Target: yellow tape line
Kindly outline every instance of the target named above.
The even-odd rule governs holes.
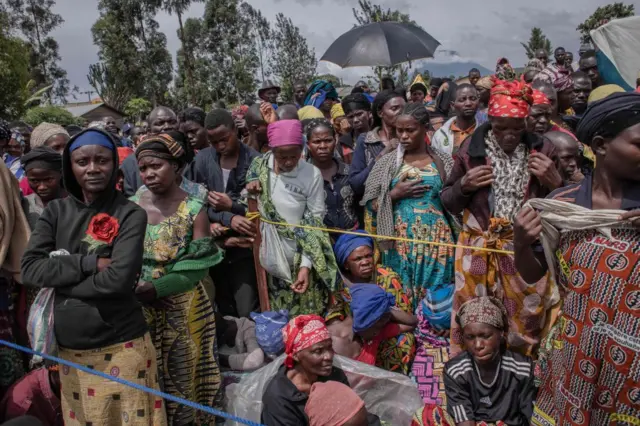
[[[411,239],[399,237],[373,235],[369,235],[370,237],[378,239],[427,245],[434,246],[441,246],[455,248],[459,248],[496,253],[499,254],[514,255],[513,251],[461,245],[421,240]],[[310,225],[297,225],[281,222],[275,222],[268,220],[261,216],[259,212],[249,212],[246,217],[249,220],[254,220],[259,218],[262,222],[277,226],[281,226],[334,233],[362,236],[364,234],[356,232],[330,228],[309,226]]]

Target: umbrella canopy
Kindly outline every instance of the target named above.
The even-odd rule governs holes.
[[[377,22],[354,28],[341,36],[332,44],[320,60],[331,62],[343,68],[361,66],[392,66],[409,61],[432,57],[440,43],[420,27],[411,24],[396,22]]]

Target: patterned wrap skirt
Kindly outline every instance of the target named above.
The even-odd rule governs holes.
[[[166,297],[170,307],[164,309],[154,308],[145,308],[144,312],[156,350],[160,386],[163,391],[171,395],[189,400],[209,407],[222,408],[221,376],[217,358],[216,330],[213,305],[204,285],[200,281],[192,291]],[[192,425],[215,425],[215,417],[187,406],[170,401],[166,401],[168,423],[173,426]]]
[[[61,367],[61,402],[65,426],[112,426],[123,425],[146,426],[163,426],[167,425],[163,399],[125,385],[66,366]],[[76,350],[59,348],[59,357],[65,360],[77,363],[97,371],[147,387],[159,390],[155,351],[150,336],[147,334],[141,338],[94,350]]]

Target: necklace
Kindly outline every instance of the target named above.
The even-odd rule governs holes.
[[[482,379],[482,377],[476,363],[474,362],[474,367],[477,374],[480,382],[484,387],[491,388],[494,386],[497,381],[500,370],[501,364],[501,360],[500,360],[496,369],[496,371],[495,376],[493,380],[490,384],[486,384]]]

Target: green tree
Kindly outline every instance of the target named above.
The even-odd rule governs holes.
[[[135,122],[139,122],[143,120],[152,110],[152,106],[150,102],[145,99],[139,98],[134,98],[129,100],[125,106],[124,111],[127,116]]]
[[[172,78],[172,58],[166,47],[166,35],[160,32],[155,16],[160,9],[161,4],[160,0],[99,0],[100,17],[92,27],[94,43],[98,47],[99,67],[105,70],[111,87],[122,86],[113,92],[122,93],[128,92],[130,96],[150,99],[154,105],[162,104]],[[100,74],[90,70],[91,74]],[[98,87],[93,87],[98,91]]]
[[[0,9],[0,80],[2,83],[2,88],[0,91],[0,118],[11,120],[18,118],[24,112],[24,105],[28,92],[28,86],[30,79],[28,46],[20,39],[12,35],[11,36],[8,15]]]
[[[11,18],[17,22],[20,30],[28,42],[30,51],[31,77],[35,82],[37,88],[41,88],[49,85],[53,86],[49,99],[64,103],[69,92],[69,82],[66,71],[59,67],[57,63],[61,60],[57,41],[48,35],[64,22],[61,15],[51,12],[56,0],[7,0],[8,8],[11,12]]]
[[[581,43],[590,43],[592,40],[590,34],[591,31],[605,24],[611,20],[633,16],[635,12],[633,4],[627,5],[621,2],[617,2],[600,7],[598,7],[592,15],[577,27],[577,31],[581,32]]]
[[[29,109],[25,114],[23,118],[26,123],[33,127],[37,126],[43,122],[47,122],[62,125],[60,126],[75,125],[79,125],[83,120],[75,117],[63,107],[51,105],[46,106],[40,106]]]
[[[128,84],[121,81],[118,76],[113,73],[114,68],[110,68],[103,62],[89,65],[89,74],[86,76],[89,82],[104,103],[120,111],[125,107],[127,101],[133,95]]]
[[[411,20],[410,16],[397,10],[388,9],[384,9],[379,5],[375,4],[368,0],[358,0],[358,8],[353,8],[352,11],[356,22],[355,26],[359,26],[377,22],[387,22],[387,21],[408,23],[418,25],[415,21]],[[384,76],[389,75],[395,77],[398,84],[403,86],[407,84],[409,69],[408,65],[401,64],[391,67],[373,67],[373,76],[370,76],[378,87],[381,81]]]
[[[163,7],[165,11],[171,15],[175,14],[178,19],[179,27],[177,32],[182,45],[182,57],[185,74],[185,91],[190,102],[193,104],[195,103],[195,96],[194,89],[195,85],[194,78],[194,65],[193,48],[186,40],[183,20],[183,16],[192,3],[201,2],[205,0],[163,0]]]
[[[285,100],[293,100],[293,86],[296,81],[301,80],[308,81],[315,73],[317,62],[314,49],[309,47],[305,38],[302,36],[298,27],[294,25],[290,18],[285,17],[281,12],[276,17],[273,34],[273,39],[275,47],[275,51],[271,58],[271,67],[275,76],[279,79],[282,90],[282,95]]]
[[[268,20],[264,17],[260,11],[252,7],[250,4],[244,2],[240,5],[242,18],[248,20],[248,35],[252,38],[259,64],[260,79],[263,81],[267,79],[271,76],[271,71],[269,67],[269,63],[267,58],[271,56],[274,47],[273,43],[271,26]]]
[[[521,43],[525,50],[526,54],[529,59],[535,59],[535,52],[539,49],[544,49],[549,57],[553,56],[552,55],[552,48],[550,40],[546,37],[540,28],[536,27],[532,28],[530,38],[527,44]]]

